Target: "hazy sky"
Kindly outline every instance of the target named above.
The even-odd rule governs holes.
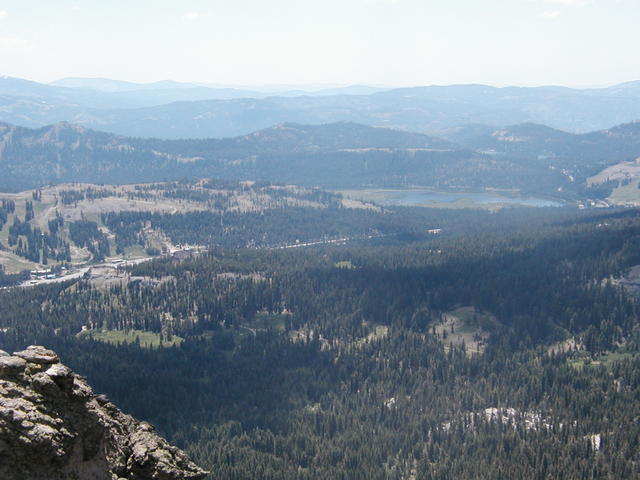
[[[340,84],[417,85],[463,83],[534,85],[538,84],[601,85],[640,79],[640,0],[211,0],[124,0],[0,0],[0,73],[44,82],[67,76],[105,77],[135,81],[175,80],[227,84]]]

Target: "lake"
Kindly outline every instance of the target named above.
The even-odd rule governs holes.
[[[352,190],[348,193],[355,198],[360,198],[374,201],[380,204],[388,206],[411,206],[447,204],[463,207],[502,205],[520,205],[536,207],[558,207],[564,205],[560,202],[542,198],[528,197],[504,196],[498,193],[490,192],[439,192],[435,191],[410,189],[406,190],[365,189],[361,190]]]

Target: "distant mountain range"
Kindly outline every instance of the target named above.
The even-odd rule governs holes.
[[[499,128],[482,125],[469,125],[440,132],[441,136],[454,144],[496,156],[508,156],[518,158],[529,158],[554,159],[562,162],[563,166],[575,168],[579,165],[585,167],[606,164],[618,159],[633,160],[637,157],[640,146],[640,122],[631,122],[608,129],[582,134],[572,134],[542,125],[528,123]]]
[[[477,125],[448,131],[446,140],[426,135],[343,122],[316,126],[287,123],[229,139],[202,139],[164,140],[133,138],[95,131],[64,122],[38,129],[31,129],[4,124],[0,124],[0,191],[15,191],[64,182],[111,183],[135,183],[209,177],[289,183],[330,188],[429,186],[437,189],[464,190],[504,189],[531,195],[543,195],[569,200],[606,197],[614,186],[588,186],[587,179],[608,167],[640,158],[640,123],[630,123],[606,130],[576,135],[533,124],[523,124],[499,129]]]
[[[107,78],[95,78],[67,77],[49,83],[49,85],[70,88],[80,88],[104,92],[114,92],[137,91],[152,90],[175,89],[188,89],[203,86],[199,84],[178,82],[169,80],[146,83],[140,83],[109,79]]]
[[[310,185],[324,185],[335,184],[354,185],[367,180],[367,174],[359,178],[343,177],[323,163],[331,159],[340,163],[351,158],[366,162],[375,155],[392,158],[400,152],[422,151],[426,154],[439,155],[449,152],[454,147],[450,142],[418,134],[345,123],[316,126],[284,124],[243,136],[229,139],[175,140],[137,139],[87,129],[81,126],[63,122],[36,130],[4,124],[0,125],[0,190],[19,190],[52,183],[71,182],[125,183],[155,181],[184,178],[214,177],[292,182]]]
[[[163,138],[167,139],[225,137],[244,135],[280,123],[320,124],[338,122],[351,122],[437,135],[452,128],[472,124],[501,126],[525,123],[536,123],[575,133],[589,132],[640,119],[640,82],[630,82],[607,88],[593,89],[573,89],[562,87],[500,88],[478,85],[429,86],[387,90],[364,86],[356,86],[310,91],[295,90],[272,92],[206,86],[168,81],[141,84],[104,79],[69,78],[46,84],[5,77],[0,79],[0,121],[33,128],[65,121],[126,136]]]
[[[153,90],[194,89],[209,89],[209,98],[232,98],[251,97],[260,98],[268,96],[332,95],[337,94],[363,95],[391,89],[364,85],[355,85],[336,87],[317,85],[269,85],[256,87],[252,89],[196,83],[189,83],[167,80],[148,83],[139,83],[101,78],[90,78],[68,77],[50,83],[49,85],[73,88],[81,88],[105,92],[123,92]]]

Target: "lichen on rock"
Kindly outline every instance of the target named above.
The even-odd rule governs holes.
[[[147,423],[138,421],[118,410],[104,395],[96,396],[84,379],[59,362],[58,356],[52,351],[40,346],[31,346],[12,355],[0,354],[0,477],[4,480],[195,480],[204,479],[207,473],[191,462],[184,452],[172,446],[154,432],[153,427]]]

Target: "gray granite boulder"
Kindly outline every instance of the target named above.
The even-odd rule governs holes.
[[[96,397],[86,380],[60,363],[57,354],[43,347],[32,346],[13,355],[0,355],[0,479],[5,480],[196,480],[203,479],[207,473],[191,462],[184,452],[170,445],[155,433],[152,426],[122,413],[103,396]]]

